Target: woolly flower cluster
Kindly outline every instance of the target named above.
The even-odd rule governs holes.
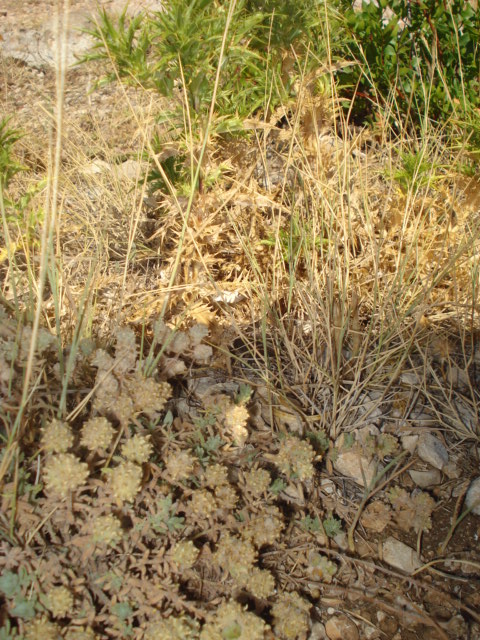
[[[109,478],[109,487],[119,506],[126,502],[133,502],[141,487],[142,473],[141,467],[134,463],[128,460],[122,462],[113,469],[108,470]]]
[[[50,622],[45,616],[40,618],[37,618],[25,624],[24,639],[27,640],[60,640],[60,628],[57,624]]]
[[[307,574],[310,579],[327,583],[331,582],[333,577],[337,571],[337,565],[331,561],[326,557],[316,552],[310,551],[308,558]]]
[[[182,569],[187,569],[193,566],[199,555],[199,551],[191,540],[186,541],[180,541],[172,548],[172,558],[176,565]]]
[[[237,640],[263,640],[265,632],[269,627],[260,618],[242,608],[240,604],[236,602],[229,602],[220,605],[204,626],[200,635],[200,640],[224,640],[227,638],[234,638]]]
[[[143,436],[139,434],[136,434],[122,445],[122,454],[126,459],[138,464],[142,464],[148,461],[153,451],[153,446],[149,441],[151,436]]]
[[[82,429],[81,444],[91,451],[105,451],[110,444],[115,433],[113,428],[109,421],[104,417],[94,417],[83,424]]]
[[[54,617],[62,618],[71,613],[74,605],[74,599],[72,593],[64,586],[52,587],[47,594],[47,598],[48,608]]]
[[[113,547],[119,542],[122,536],[122,530],[120,522],[116,517],[111,514],[110,514],[96,518],[92,525],[92,536],[95,543]]]
[[[231,399],[228,395],[219,393],[208,396],[204,399],[204,405],[206,412],[215,415],[220,424],[222,423],[226,431],[232,439],[235,445],[243,447],[249,435],[246,426],[249,419],[249,413],[244,404],[233,404]]]
[[[216,561],[221,568],[229,572],[232,577],[238,580],[246,580],[249,573],[252,569],[257,556],[256,552],[250,541],[226,534],[221,537],[221,538],[214,556]]]
[[[212,464],[206,468],[202,478],[202,484],[210,489],[214,491],[215,501],[220,509],[233,509],[238,501],[238,496],[234,488],[228,481],[228,471],[225,466],[218,464]]]
[[[146,378],[138,372],[134,376],[125,378],[125,386],[132,400],[135,413],[144,413],[152,418],[159,412],[163,410],[164,406],[171,396],[172,389],[170,384],[166,382],[157,382],[152,378]]]
[[[253,469],[244,473],[243,477],[245,490],[253,496],[255,497],[259,497],[266,492],[271,484],[271,475],[267,470],[259,468],[260,469]]]
[[[60,498],[66,498],[72,492],[84,485],[89,474],[88,465],[78,459],[75,455],[68,453],[60,453],[47,459],[44,468],[44,479],[47,490]]]
[[[193,470],[195,462],[195,458],[187,451],[181,451],[179,452],[172,452],[167,455],[165,459],[165,472],[171,482],[178,482],[187,479],[191,474]]]
[[[309,629],[309,611],[312,605],[293,592],[281,594],[271,610],[274,621],[274,627],[275,631],[278,635],[286,640],[296,640],[299,638],[305,637]]]
[[[67,631],[65,636],[65,640],[96,640],[97,637],[94,632],[90,627],[69,627]]]
[[[191,497],[186,509],[186,516],[197,521],[202,521],[207,520],[213,515],[217,508],[217,503],[213,495],[208,490],[197,490],[192,493]]]
[[[42,430],[42,445],[46,452],[53,453],[65,453],[73,444],[74,438],[70,426],[66,423],[56,419],[52,419]]]
[[[225,426],[231,434],[235,444],[238,446],[244,446],[248,436],[248,430],[245,428],[249,418],[249,413],[247,409],[244,405],[231,405],[226,409],[224,422]]]
[[[248,523],[243,535],[250,540],[259,548],[264,545],[272,545],[280,536],[284,526],[282,514],[278,508],[274,506],[266,506],[259,515],[252,516]]]
[[[196,640],[198,637],[198,622],[185,617],[181,617],[169,616],[169,619],[150,622],[147,627],[144,636],[144,640]]]
[[[203,477],[203,483],[208,487],[212,489],[228,484],[228,471],[226,467],[220,464],[213,464],[206,467]]]
[[[98,370],[96,378],[96,393],[94,403],[95,409],[101,413],[112,412],[122,425],[127,425],[129,421],[139,413],[144,413],[153,419],[164,407],[171,394],[171,386],[166,382],[157,382],[151,378],[145,378],[139,371],[135,371],[137,364],[137,354],[135,331],[129,328],[122,328],[117,331],[116,336],[115,357],[110,356],[104,349],[98,349],[95,353],[92,363]]]
[[[219,543],[214,557],[218,565],[232,576],[238,585],[245,588],[249,591],[256,597],[260,599],[267,598],[273,594],[275,589],[275,583],[274,578],[269,571],[260,569],[254,565],[257,555],[256,551],[252,544],[249,540],[245,540],[229,535],[223,535]]]
[[[275,457],[274,462],[281,472],[290,477],[294,475],[300,480],[312,479],[314,472],[313,461],[315,457],[315,453],[312,447],[309,443],[294,436],[288,436],[281,442],[279,452]]]
[[[115,499],[118,506],[120,506],[125,502],[133,502],[138,492],[140,491],[143,473],[141,465],[149,460],[153,450],[152,444],[149,442],[150,436],[143,436],[137,433],[124,443],[121,450],[125,459],[115,467],[107,470],[109,488]]]
[[[163,344],[165,353],[171,356],[163,359],[164,370],[169,370],[171,374],[182,374],[186,369],[185,363],[179,359],[180,356],[187,357],[199,364],[207,364],[211,358],[213,353],[213,349],[210,345],[202,344],[202,340],[208,335],[209,331],[207,326],[203,324],[197,324],[193,326],[187,331],[183,331],[168,327],[161,319],[154,324],[154,332],[155,338],[159,343]]]

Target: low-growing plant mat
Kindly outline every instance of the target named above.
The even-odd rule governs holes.
[[[0,101],[5,114],[3,167],[12,171],[2,193],[3,240],[0,249],[0,386],[2,511],[1,515],[0,638],[51,639],[135,638],[142,639],[452,639],[480,637],[480,575],[478,503],[472,502],[471,483],[479,474],[479,184],[470,152],[455,144],[447,131],[428,129],[422,135],[348,123],[330,84],[322,95],[311,91],[311,77],[300,78],[293,96],[266,116],[247,119],[242,136],[212,135],[204,149],[198,188],[192,179],[204,141],[186,126],[180,137],[157,114],[171,112],[172,102],[149,89],[109,85],[90,91],[107,69],[89,63],[66,72],[63,120],[59,115],[55,73],[0,60]]]

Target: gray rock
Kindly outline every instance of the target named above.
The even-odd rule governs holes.
[[[36,1],[17,6],[13,3],[5,2],[5,17],[0,24],[0,50],[4,56],[19,60],[34,68],[56,67],[61,57],[65,67],[72,67],[77,61],[92,45],[92,38],[81,30],[91,28],[90,17],[98,15],[97,4],[113,15],[122,13],[126,3],[123,0],[84,0],[75,4],[75,9],[71,8],[68,15],[61,11],[58,20],[50,3],[34,0]],[[142,10],[161,10],[162,3],[158,0],[130,0],[127,12],[134,14]],[[64,53],[61,44],[62,38],[65,42]],[[59,21],[60,28],[56,27]]]
[[[418,372],[414,370],[409,370],[411,371],[406,371],[400,374],[399,379],[400,383],[407,386],[411,386],[418,387],[421,383],[423,374]]]
[[[480,476],[471,482],[467,492],[465,500],[465,504],[467,508],[471,509],[471,512],[475,514],[480,516]]]
[[[41,22],[19,30],[13,29],[1,32],[2,38],[1,49],[4,56],[20,60],[30,66],[37,68],[56,66],[61,55],[65,66],[71,67],[77,60],[91,45],[91,38],[80,30],[88,28],[88,16],[82,12],[71,11],[68,20],[62,21],[60,29],[65,31],[65,48],[64,53],[61,45],[61,41],[57,36],[57,20],[48,12]]]
[[[115,171],[119,178],[124,179],[131,181],[140,181],[144,172],[145,168],[145,163],[140,162],[132,159],[129,159],[119,165],[114,167],[114,171]]]
[[[388,537],[382,545],[383,555],[383,560],[388,564],[400,570],[410,574],[421,566],[423,565],[417,553],[407,545],[392,537]]]
[[[361,394],[358,403],[358,416],[367,416],[369,420],[373,422],[376,418],[383,418],[385,411],[385,406],[382,392],[370,391],[370,392]]]
[[[413,455],[417,445],[419,437],[418,435],[405,435],[401,437],[401,441],[403,449],[406,450]]]
[[[432,469],[428,470],[410,470],[409,474],[412,480],[417,486],[421,488],[425,488],[436,485],[440,484],[441,480],[441,472],[437,469]]]
[[[325,625],[325,630],[329,640],[359,640],[359,633],[356,624],[349,618],[345,615],[341,614],[337,614],[328,619]]]
[[[442,472],[450,479],[457,479],[461,477],[462,473],[462,472],[457,463],[451,460],[450,460],[448,464],[443,467]]]
[[[430,464],[437,469],[442,470],[444,466],[448,464],[449,460],[449,456],[447,451],[443,444],[434,436],[430,433],[423,433],[419,439],[417,448],[418,456],[424,461]]]
[[[313,622],[308,640],[328,640],[326,635],[325,626],[320,622]]]
[[[378,470],[378,465],[374,460],[370,460],[363,455],[355,448],[344,450],[342,452],[342,435],[337,441],[337,445],[339,453],[334,463],[334,468],[342,475],[352,479],[360,486],[371,486],[373,480]]]
[[[356,440],[364,446],[368,440],[370,436],[377,438],[379,437],[381,433],[378,427],[374,424],[370,424],[355,431],[356,435]]]

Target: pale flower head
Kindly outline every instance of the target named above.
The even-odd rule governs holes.
[[[191,540],[179,541],[172,549],[172,559],[179,568],[184,569],[190,568],[196,561],[199,555],[199,551]]]
[[[199,345],[204,338],[209,335],[209,330],[207,326],[203,324],[195,324],[188,331],[192,345]]]
[[[72,613],[74,602],[73,596],[69,589],[64,586],[59,586],[57,587],[52,587],[47,594],[47,605],[53,617],[60,618]]]
[[[115,362],[114,367],[115,372],[117,375],[121,375],[133,370],[135,367],[137,356],[136,337],[134,331],[128,327],[119,327],[116,332]]]
[[[261,468],[250,470],[244,473],[245,490],[256,497],[261,496],[268,489],[272,482],[270,473],[266,470]]]
[[[25,624],[24,639],[27,640],[60,640],[60,628],[57,624],[50,622],[45,616],[40,618],[37,618]]]
[[[178,451],[169,453],[165,460],[165,469],[170,481],[177,482],[181,480],[187,479],[192,472],[193,471],[195,459],[188,451]]]
[[[107,449],[111,442],[115,432],[109,421],[104,417],[93,417],[83,424],[82,429],[81,444],[92,451],[98,450],[102,451]]]
[[[247,409],[244,405],[232,405],[226,410],[225,415],[224,424],[231,434],[236,445],[243,447],[248,437],[248,430],[246,429],[246,425],[249,418],[249,413]]]
[[[42,444],[44,449],[49,453],[65,453],[73,444],[74,440],[70,425],[57,419],[51,419],[42,430]]]
[[[198,344],[193,348],[192,356],[195,362],[199,364],[208,364],[208,363],[212,357],[213,353],[213,349],[211,346],[203,344]]]
[[[295,592],[280,594],[271,610],[274,621],[274,628],[277,634],[286,640],[295,640],[300,637],[304,637],[308,633],[309,627],[309,612],[311,608],[311,604],[302,598]]]
[[[109,486],[118,504],[125,502],[132,502],[139,491],[141,486],[142,474],[142,468],[130,461],[125,461],[109,471]]]
[[[94,542],[98,544],[103,544],[107,546],[113,547],[122,539],[122,530],[120,522],[117,517],[111,514],[109,514],[97,518],[93,521],[92,528],[92,537]]]
[[[258,599],[264,599],[270,597],[275,591],[275,581],[273,576],[270,571],[260,569],[257,567],[253,567],[249,575],[245,585],[250,592]]]
[[[204,626],[200,635],[200,640],[223,640],[226,638],[234,638],[237,640],[263,640],[268,627],[263,620],[252,613],[245,610],[239,603],[234,601],[221,604]]]
[[[97,637],[94,632],[90,627],[69,627],[67,631],[65,636],[65,640],[96,640]]]
[[[139,434],[136,434],[124,443],[121,451],[123,456],[128,460],[141,464],[148,461],[153,451],[153,446],[149,441],[151,436],[143,436]]]
[[[274,462],[281,472],[288,476],[296,475],[299,480],[306,480],[312,478],[314,473],[313,461],[315,457],[315,453],[312,447],[309,443],[294,436],[288,436],[281,442],[279,451]]]
[[[124,383],[133,401],[134,409],[136,413],[143,413],[153,417],[159,412],[163,410],[172,393],[172,386],[166,381],[158,382],[152,377],[147,378],[137,372],[136,374],[125,379]]]
[[[227,485],[228,483],[228,469],[224,466],[220,464],[212,464],[207,466],[202,479],[204,484],[208,487],[214,489],[220,486]]]
[[[44,477],[47,490],[61,498],[66,498],[70,492],[74,491],[84,485],[89,474],[88,465],[78,459],[75,455],[68,453],[61,453],[48,458],[44,466]]]
[[[145,640],[198,640],[198,622],[182,616],[178,617],[170,615],[168,619],[160,620],[156,620],[149,622],[144,635]]]

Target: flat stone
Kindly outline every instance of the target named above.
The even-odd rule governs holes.
[[[448,464],[443,467],[442,472],[450,479],[457,479],[461,477],[462,476],[462,472],[457,463],[451,460],[450,460]]]
[[[378,438],[381,434],[379,429],[375,424],[371,424],[356,430],[356,440],[363,445],[365,445],[370,437]]]
[[[419,437],[418,435],[405,435],[401,437],[401,442],[403,449],[407,451],[413,455],[417,446],[418,441]]]
[[[331,617],[325,624],[325,630],[329,640],[359,640],[359,634],[357,626],[351,619],[344,615],[340,614]]]
[[[441,472],[437,469],[432,469],[428,470],[410,470],[409,474],[412,480],[417,486],[421,488],[425,488],[436,485],[440,484],[441,480]]]
[[[145,170],[145,163],[139,162],[133,159],[129,159],[119,165],[114,166],[114,172],[121,178],[131,181],[139,181],[141,178]]]
[[[480,477],[479,477],[472,481],[467,492],[465,500],[465,504],[467,508],[471,509],[471,512],[475,514],[480,516]]]
[[[384,542],[382,546],[383,556],[383,560],[388,564],[400,570],[410,574],[423,565],[416,551],[400,541],[392,537],[388,537]]]
[[[312,625],[309,637],[308,635],[308,640],[327,640],[327,638],[324,624],[320,622],[314,622]]]
[[[338,473],[353,480],[360,486],[370,486],[374,478],[378,471],[378,465],[374,460],[370,460],[354,449],[343,451],[340,450],[334,463],[334,467]]]
[[[430,433],[423,433],[419,439],[417,448],[418,456],[424,461],[430,464],[437,469],[442,470],[444,466],[448,464],[449,460],[449,456],[446,449],[439,439],[434,436]]]
[[[423,374],[413,370],[409,370],[411,371],[406,371],[400,374],[399,379],[400,383],[409,386],[413,386],[417,387],[421,383]]]

